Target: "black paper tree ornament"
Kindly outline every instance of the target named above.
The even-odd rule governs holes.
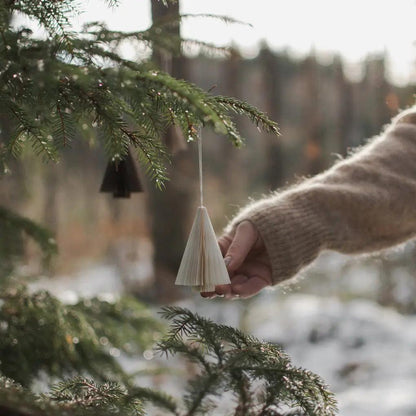
[[[125,159],[117,161],[111,160],[108,164],[105,173],[103,181],[100,188],[100,192],[106,192],[113,193],[114,198],[129,198],[132,192],[143,192],[144,190],[135,161],[132,156],[130,150],[125,158]]]

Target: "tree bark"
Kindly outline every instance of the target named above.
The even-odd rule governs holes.
[[[192,179],[195,175],[195,164],[192,159],[191,149],[186,147],[186,142],[181,132],[174,128],[170,128],[162,139],[172,153],[172,164],[169,169],[169,179],[164,190],[160,192],[150,185],[149,211],[152,216],[152,226],[151,231],[154,248],[154,264],[155,276],[154,287],[149,295],[153,301],[163,303],[171,301],[179,297],[180,293],[179,289],[173,285],[186,242],[188,231],[188,226],[193,216],[191,206],[194,196],[195,183]],[[170,53],[153,49],[153,58],[160,68],[177,78],[187,79],[186,59],[179,56],[180,50],[177,50],[178,56],[174,56]],[[171,4],[167,7],[157,0],[152,0],[152,18],[154,24],[170,15],[179,17],[179,1],[175,4]],[[168,29],[173,36],[180,37],[180,25],[178,19],[178,24]]]
[[[260,62],[262,70],[263,80],[263,92],[265,99],[265,111],[271,119],[279,121],[281,114],[281,98],[282,94],[281,77],[279,65],[279,58],[271,52],[269,48],[265,45],[260,52]],[[265,182],[270,190],[274,190],[283,185],[284,181],[284,172],[283,163],[284,157],[282,145],[279,139],[270,134],[266,136],[265,148],[267,156],[264,175],[265,175]]]

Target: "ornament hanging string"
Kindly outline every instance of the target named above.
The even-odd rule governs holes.
[[[203,178],[202,157],[202,139],[201,128],[199,129],[198,140],[198,157],[199,173],[199,177],[200,197],[200,206],[202,207],[204,202],[203,197]]]

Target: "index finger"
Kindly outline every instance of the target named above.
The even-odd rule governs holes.
[[[227,252],[232,241],[232,236],[228,235],[230,234],[225,234],[218,239],[218,243],[222,254],[224,257]]]
[[[226,258],[229,258],[228,270],[233,271],[237,270],[244,262],[248,254],[251,250],[255,244],[258,238],[258,233],[251,222],[247,221],[243,221],[237,226],[235,234],[233,239],[225,255]]]
[[[268,282],[264,279],[258,276],[254,276],[241,283],[236,281],[236,284],[232,285],[232,294],[239,297],[244,298],[242,299],[251,297],[255,295],[267,286],[269,286]]]

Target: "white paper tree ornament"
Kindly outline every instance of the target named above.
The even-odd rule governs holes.
[[[217,241],[216,236],[206,209],[204,206],[198,207],[196,215],[189,237],[176,279],[176,284],[190,286],[194,287],[196,291],[209,292],[214,291],[216,285],[229,284],[230,282],[229,276]]]
[[[198,144],[199,178],[200,192],[200,202],[182,259],[178,272],[175,284],[180,285],[192,286],[195,290],[203,292],[210,292],[214,291],[216,285],[226,284],[230,284],[229,276],[217,241],[216,236],[207,211],[203,203],[202,152],[202,139],[199,133]]]

